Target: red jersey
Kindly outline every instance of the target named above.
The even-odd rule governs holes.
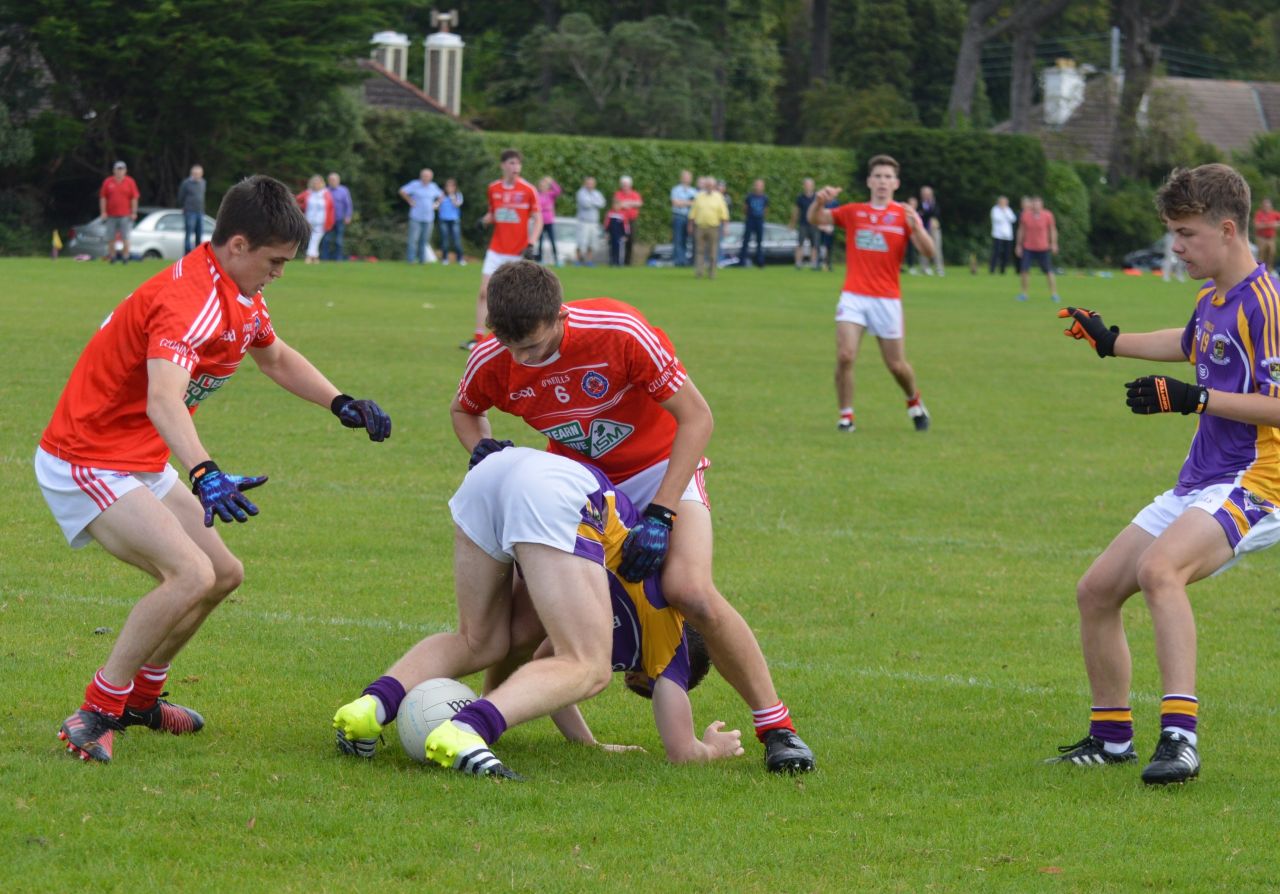
[[[660,405],[681,388],[688,377],[669,339],[631,306],[606,297],[569,302],[560,351],[540,367],[519,365],[497,339],[485,339],[472,351],[457,393],[462,410],[478,415],[493,407],[517,416],[548,437],[548,451],[595,465],[615,482],[625,480],[669,457],[677,426],[674,417]]]
[[[166,359],[186,369],[191,376],[185,400],[191,413],[233,374],[248,348],[270,345],[276,338],[261,292],[247,299],[220,267],[208,242],[137,287],[105,320],[79,358],[39,444],[49,454],[78,465],[126,471],[161,472],[171,452],[147,416],[148,359]]]
[[[118,182],[114,176],[108,177],[104,180],[100,189],[100,197],[105,199],[106,216],[111,217],[123,217],[132,215],[132,201],[140,197],[140,193],[136,183],[131,176],[126,175]]]
[[[1021,216],[1019,223],[1023,230],[1022,249],[1030,251],[1050,251],[1051,243],[1049,233],[1055,222],[1052,212],[1046,210],[1038,213],[1029,212]]]
[[[493,219],[493,231],[489,248],[495,253],[512,256],[521,254],[530,244],[529,233],[529,218],[539,207],[539,199],[535,188],[525,179],[517,177],[513,185],[507,187],[500,178],[489,184],[487,192],[489,209]]]
[[[1280,223],[1280,211],[1273,210],[1269,212],[1262,210],[1255,212],[1254,221],[1255,233],[1258,238],[1269,239],[1276,238],[1277,223]]]
[[[898,202],[891,201],[883,208],[876,208],[868,203],[848,203],[831,210],[834,222],[845,229],[846,237],[847,270],[843,290],[867,297],[900,299],[900,268],[909,237],[906,208]]]

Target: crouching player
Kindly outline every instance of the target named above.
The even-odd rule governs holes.
[[[361,697],[339,709],[333,719],[339,749],[348,754],[371,758],[383,726],[395,718],[406,691],[429,678],[459,678],[497,663],[508,655],[513,599],[512,563],[518,562],[533,607],[550,640],[555,654],[526,663],[484,698],[474,701],[430,733],[425,744],[427,761],[477,775],[519,779],[490,750],[506,729],[594,696],[610,681],[610,600],[605,568],[605,539],[618,525],[611,493],[593,473],[574,461],[526,448],[512,448],[493,454],[470,471],[449,504],[456,527],[454,566],[459,625],[456,632],[439,633],[422,640],[365,690]]]
[[[242,582],[244,568],[213,528],[215,513],[223,522],[245,522],[259,510],[242,492],[266,483],[266,477],[247,477],[221,472],[198,437],[192,415],[236,370],[247,352],[270,379],[297,396],[330,409],[344,426],[365,429],[374,442],[391,436],[391,420],[374,402],[343,395],[310,362],[276,336],[260,290],[280,276],[310,228],[285,185],[268,177],[255,175],[232,187],[223,199],[212,238],[138,287],[106,318],[77,361],[34,457],[37,481],[70,546],[80,548],[95,539],[108,553],[156,578],[157,585],[134,605],[105,663],[87,686],[82,706],[66,719],[59,734],[70,751],[86,760],[108,762],[112,758],[114,732],[134,724],[175,734],[198,732],[205,722],[198,712],[163,700],[171,661],[221,601]],[[168,463],[171,453],[189,472],[192,490],[177,486],[178,475]]]
[[[1246,235],[1251,193],[1244,179],[1228,165],[1212,164],[1175,171],[1156,195],[1156,206],[1173,236],[1172,249],[1195,279],[1206,279],[1185,328],[1124,334],[1090,310],[1067,308],[1058,315],[1074,319],[1066,334],[1090,342],[1100,357],[1121,356],[1155,361],[1190,362],[1195,378],[1190,384],[1163,375],[1148,375],[1127,383],[1127,403],[1135,414],[1173,412],[1200,417],[1177,483],[1141,511],[1092,564],[1077,587],[1083,652],[1094,705],[1088,734],[1050,761],[1095,766],[1135,761],[1130,693],[1131,661],[1120,610],[1128,597],[1141,590],[1151,613],[1163,689],[1160,736],[1152,759],[1141,774],[1145,784],[1180,783],[1199,775],[1196,682],[1196,631],[1186,586],[1229,567],[1239,555],[1269,547],[1280,537],[1280,341],[1280,291],[1275,280],[1253,259]]]

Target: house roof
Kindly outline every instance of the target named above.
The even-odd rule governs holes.
[[[360,59],[357,64],[369,73],[362,86],[363,99],[369,106],[427,112],[443,115],[472,130],[478,129],[472,124],[456,116],[447,108],[432,98],[420,88],[408,81],[401,78],[380,64],[370,59]]]
[[[1280,83],[1171,77],[1155,77],[1151,89],[1169,91],[1183,98],[1201,139],[1224,151],[1245,150],[1256,135],[1280,129]],[[1104,74],[1092,78],[1086,83],[1084,100],[1064,125],[1056,127],[1044,123],[1042,105],[1032,109],[1032,133],[1041,137],[1046,153],[1052,158],[1106,164],[1115,122],[1115,111],[1119,98],[1119,86],[1113,78]],[[994,132],[1012,133],[1009,121],[992,128]]]

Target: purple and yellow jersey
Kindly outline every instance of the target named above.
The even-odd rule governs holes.
[[[1183,334],[1182,349],[1196,370],[1196,382],[1202,387],[1243,394],[1257,393],[1280,399],[1280,291],[1274,279],[1262,265],[1219,300],[1211,279],[1198,292],[1195,310]],[[1280,502],[1280,429],[1248,424],[1205,414],[1199,417],[1197,428],[1174,493],[1181,495],[1218,483],[1234,483],[1267,500]]]
[[[662,675],[687,690],[690,674],[690,667],[683,615],[667,603],[662,594],[658,574],[634,584],[625,580],[615,573],[621,561],[622,545],[629,531],[639,520],[639,515],[625,494],[617,491],[602,472],[584,463],[583,467],[593,474],[601,486],[589,498],[579,525],[577,554],[598,561],[595,556],[602,552],[604,565],[608,573],[613,621],[612,665],[614,671],[640,671],[655,680]]]

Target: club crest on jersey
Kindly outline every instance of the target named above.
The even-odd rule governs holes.
[[[1280,384],[1280,357],[1268,357],[1263,360],[1261,365],[1271,382],[1275,384]]]
[[[1230,363],[1230,358],[1227,353],[1228,345],[1230,340],[1228,335],[1223,334],[1217,334],[1212,336],[1211,343],[1211,347],[1209,359],[1214,363],[1218,365],[1226,365]]]
[[[609,382],[604,376],[595,371],[589,371],[584,376],[581,385],[583,391],[590,397],[594,399],[599,399],[604,397],[609,391]]]

